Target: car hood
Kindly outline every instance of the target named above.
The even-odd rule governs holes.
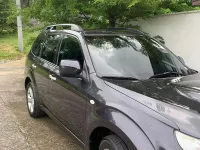
[[[200,114],[199,116],[200,110],[200,74],[193,75],[183,77],[156,79],[142,80],[136,81],[124,80],[110,79],[106,79],[106,84],[124,94],[140,102],[149,107],[153,108],[152,104],[156,101],[158,102],[155,107],[157,112],[172,120],[180,128],[185,132],[194,136],[200,137]],[[188,126],[190,126],[190,130],[188,130]],[[142,100],[145,99],[145,101]]]

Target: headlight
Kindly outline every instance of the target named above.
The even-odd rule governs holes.
[[[195,138],[182,133],[177,131],[175,131],[175,134],[179,144],[182,148],[184,150],[200,150],[200,139]]]

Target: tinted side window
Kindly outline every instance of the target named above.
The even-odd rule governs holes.
[[[33,45],[31,50],[34,55],[37,56],[38,56],[42,47],[42,44],[45,39],[44,35],[42,34],[40,35],[39,35],[37,39],[35,41]]]
[[[74,60],[78,60],[82,68],[84,59],[83,56],[81,46],[79,42],[75,37],[69,36],[68,35],[64,37],[62,42],[59,54],[58,65],[60,65],[60,61],[66,59]]]
[[[44,48],[42,52],[41,57],[42,58],[50,62],[53,62],[54,60],[54,55],[56,51],[59,44],[60,39],[60,35],[48,35],[46,41],[44,43]]]

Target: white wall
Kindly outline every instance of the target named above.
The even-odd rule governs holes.
[[[152,36],[160,35],[165,39],[166,45],[169,49],[173,51],[176,55],[183,57],[187,65],[194,69],[200,71],[200,11],[192,11],[194,12],[181,13],[166,15],[160,15],[149,20],[145,21],[138,21],[137,23],[133,22],[133,24],[137,24],[141,26],[142,30],[148,33]]]

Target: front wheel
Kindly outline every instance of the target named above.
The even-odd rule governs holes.
[[[99,149],[100,150],[128,150],[126,146],[122,140],[118,137],[115,135],[108,135],[110,136],[106,136],[105,139],[104,137],[100,144]]]

